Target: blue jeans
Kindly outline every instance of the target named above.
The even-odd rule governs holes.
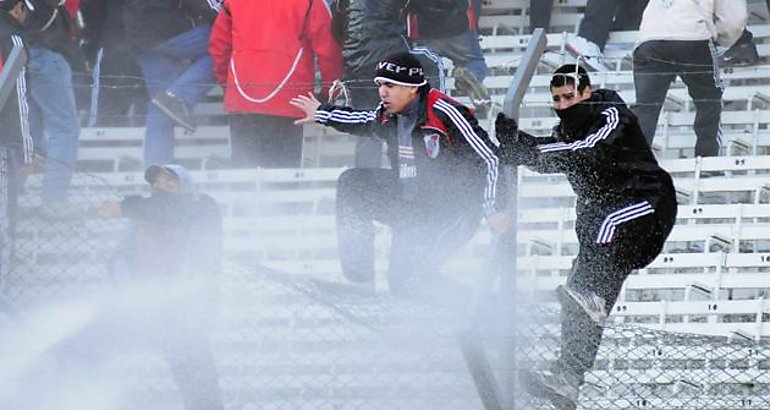
[[[80,122],[74,92],[71,67],[62,55],[39,45],[32,45],[29,50],[30,56],[29,60],[30,92],[32,99],[30,106],[31,122],[31,130],[35,144],[43,147],[47,154],[42,190],[42,203],[65,200],[75,167],[80,129]]]
[[[436,51],[443,57],[449,58],[453,62],[455,66],[464,67],[468,69],[477,77],[479,81],[483,81],[487,73],[487,67],[482,50],[480,45],[478,32],[470,30],[468,31],[451,37],[430,39],[422,39],[418,42],[425,45],[429,48]]]
[[[211,29],[211,25],[202,25],[182,33],[155,46],[141,55],[139,61],[148,92],[149,102],[158,93],[168,91],[185,102],[191,108],[202,99],[213,86],[215,79],[213,75],[213,63],[208,51],[208,42]],[[150,102],[147,109],[146,131],[144,149],[144,161],[146,165],[171,163],[174,159],[174,122]]]

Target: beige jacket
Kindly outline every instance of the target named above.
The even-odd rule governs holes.
[[[728,47],[737,41],[746,25],[748,18],[746,0],[650,0],[644,12],[639,32],[638,44],[652,40],[685,40],[694,41],[711,39],[721,46]]]

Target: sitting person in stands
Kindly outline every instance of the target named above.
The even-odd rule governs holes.
[[[167,294],[171,289],[163,290],[171,283],[181,295],[176,295],[170,308],[158,301],[149,300],[165,307],[153,317],[141,318],[155,331],[158,341],[178,385],[186,410],[217,410],[222,408],[216,369],[209,341],[209,325],[215,308],[216,290],[214,278],[219,274],[222,243],[221,235],[222,223],[218,205],[210,196],[198,193],[189,172],[179,165],[153,165],[146,169],[145,178],[152,188],[150,197],[130,196],[121,201],[107,201],[92,211],[101,218],[126,217],[135,223],[119,259],[131,283],[152,283],[148,297]]]
[[[550,83],[554,109],[560,120],[551,138],[537,138],[519,130],[515,121],[500,114],[496,121],[496,133],[507,160],[516,165],[525,165],[543,173],[564,173],[577,196],[575,229],[578,237],[579,249],[566,283],[555,290],[561,305],[561,348],[559,356],[549,372],[524,371],[522,379],[529,394],[549,400],[558,409],[575,409],[585,374],[593,365],[602,338],[604,321],[618,297],[624,282],[632,270],[643,268],[657,257],[674,224],[677,211],[676,196],[671,176],[659,166],[639,127],[636,118],[615,91],[593,89],[586,70],[571,63],[555,70]]]
[[[392,226],[393,232],[388,279],[391,292],[405,296],[424,296],[432,291],[441,292],[450,288],[440,281],[439,268],[454,251],[471,239],[483,216],[494,231],[501,232],[507,230],[507,219],[498,196],[501,174],[497,147],[491,141],[468,109],[430,86],[417,59],[409,53],[396,53],[378,62],[374,80],[379,88],[380,103],[372,110],[361,110],[321,103],[311,94],[297,96],[291,103],[306,112],[306,117],[297,123],[314,122],[366,138],[379,138],[385,140],[393,169],[354,168],[346,171],[338,179],[336,219],[340,257],[343,273],[353,282],[373,287],[375,278],[374,253],[375,221]]]

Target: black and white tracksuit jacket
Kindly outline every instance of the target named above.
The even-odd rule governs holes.
[[[27,99],[27,92],[28,86],[26,68],[23,68],[15,83],[15,88],[0,111],[0,124],[2,124],[2,134],[0,134],[0,146],[12,149],[26,163],[32,162],[33,143],[30,131],[29,107]],[[7,13],[1,13],[0,18],[0,71],[6,63],[14,47],[26,47],[22,35],[22,26]]]
[[[413,201],[435,205],[439,209],[459,212],[477,210],[486,215],[503,210],[501,190],[502,180],[498,148],[488,137],[468,108],[436,90],[426,88],[420,94],[418,121],[412,132],[411,146],[400,145],[397,138],[397,116],[387,114],[380,104],[375,110],[360,110],[327,104],[320,105],[314,119],[319,124],[331,126],[340,131],[368,137],[373,136],[384,139],[388,146],[387,151],[393,171],[399,176],[399,181],[404,182],[409,178],[416,178],[409,184],[414,184],[417,194]]]
[[[559,124],[550,138],[537,138],[519,130],[519,141],[505,150],[514,156],[517,163],[529,166],[540,172],[564,173],[577,196],[576,210],[577,214],[576,230],[582,246],[589,241],[598,246],[611,244],[617,227],[631,220],[655,213],[670,228],[676,216],[676,195],[671,176],[660,167],[644,137],[636,118],[616,92],[608,90],[595,90],[587,102],[592,108],[582,125],[570,130]]]

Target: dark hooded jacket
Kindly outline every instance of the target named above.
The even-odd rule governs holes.
[[[184,276],[190,278],[198,277],[202,278],[218,273],[221,261],[222,241],[222,222],[218,205],[210,196],[197,193],[189,173],[184,168],[175,165],[165,166],[179,177],[183,193],[154,192],[150,197],[130,196],[124,199],[121,204],[122,214],[134,222],[134,228],[128,240],[125,251],[134,271],[141,276]]]
[[[518,130],[518,141],[511,141],[498,129],[498,137],[505,144],[504,151],[512,155],[514,163],[529,166],[540,172],[561,173],[565,174],[578,198],[578,208],[589,205],[600,209],[609,208],[633,200],[648,200],[654,206],[663,201],[668,209],[675,206],[675,189],[670,175],[659,166],[640,128],[636,117],[615,91],[594,90],[590,99],[578,109],[586,111],[569,126],[562,121],[555,127],[553,135],[547,138],[538,138]]]
[[[343,65],[343,80],[358,79],[370,79],[377,62],[386,56],[394,53],[408,51],[409,47],[405,35],[404,13],[408,0],[336,0],[333,9],[333,21],[335,37],[342,47]]]

